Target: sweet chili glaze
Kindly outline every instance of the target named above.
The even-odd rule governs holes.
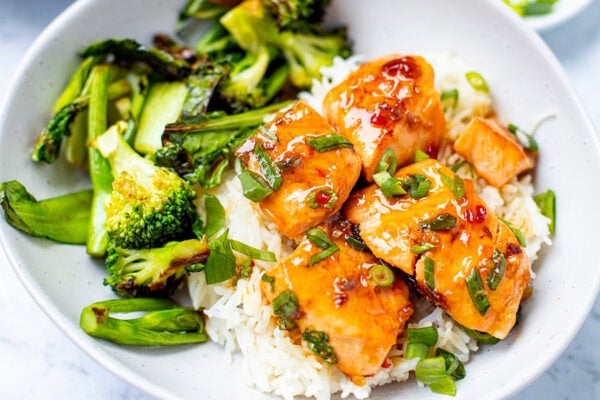
[[[281,172],[283,182],[280,188],[260,202],[260,206],[265,215],[276,224],[281,232],[288,237],[294,239],[301,238],[305,231],[338,212],[349,195],[360,174],[360,159],[351,148],[338,148],[320,153],[307,143],[308,139],[336,133],[329,123],[305,102],[300,100],[289,109],[280,113],[269,123],[239,147],[235,154],[245,165],[250,170],[258,174],[262,174],[255,152],[256,146],[261,145],[267,152],[275,165]],[[312,208],[308,202],[312,194],[318,207]],[[329,204],[334,198],[334,194],[337,198],[333,204]]]
[[[272,286],[263,282],[262,289],[266,298],[271,301],[284,291],[291,290],[297,297],[299,306],[300,316],[296,321],[300,332],[307,329],[325,332],[329,337],[329,344],[333,349],[337,357],[337,367],[356,382],[361,382],[360,377],[374,375],[385,362],[387,355],[413,311],[413,307],[409,300],[409,289],[402,279],[397,278],[391,287],[384,288],[376,287],[369,277],[370,268],[381,263],[369,253],[356,250],[345,241],[345,232],[349,224],[345,220],[337,219],[317,226],[322,229],[339,249],[332,255],[310,266],[309,259],[323,250],[305,238],[292,253],[267,274],[274,279]],[[297,339],[299,335],[291,335]]]
[[[456,174],[435,160],[428,159],[399,170],[395,176],[404,180],[411,174],[423,174],[432,184],[426,197],[414,200],[408,195],[392,199],[385,196],[377,185],[372,185],[353,194],[344,206],[343,214],[353,223],[359,225],[361,237],[375,256],[400,269],[414,278],[419,290],[443,309],[458,323],[468,328],[488,333],[500,339],[505,338],[515,324],[517,311],[524,291],[530,280],[530,262],[522,250],[514,233],[504,225],[476,194],[471,180],[463,180],[464,196],[459,200],[441,178],[441,173],[453,179]],[[470,296],[466,280],[474,268],[478,269],[490,307],[482,316],[476,308]],[[494,266],[492,259],[495,250],[501,251],[506,257],[505,271],[496,289],[492,290],[486,282]],[[453,216],[456,222],[454,228],[441,230],[424,229],[420,224],[443,214]],[[432,290],[427,284],[424,267],[426,257],[434,261],[434,286]],[[418,256],[410,247],[424,243],[432,243],[435,247]]]
[[[412,162],[416,149],[428,152],[432,158],[436,155],[445,130],[445,119],[439,95],[434,87],[434,70],[423,57],[406,55],[390,55],[364,64],[348,76],[348,78],[329,92],[324,99],[323,106],[326,117],[331,124],[354,145],[355,150],[361,158],[363,175],[368,182],[372,182],[372,177],[383,154],[388,148],[392,148],[400,166]]]

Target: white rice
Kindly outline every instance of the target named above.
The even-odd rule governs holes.
[[[403,355],[406,340],[405,333],[389,354],[390,367],[381,369],[376,375],[366,378],[366,385],[360,386],[355,384],[336,368],[322,363],[309,351],[292,343],[285,332],[278,328],[270,306],[261,295],[260,285],[262,274],[274,267],[274,263],[258,261],[249,279],[240,279],[234,288],[228,283],[207,286],[203,273],[191,274],[188,280],[189,292],[195,307],[204,307],[207,318],[206,330],[211,339],[225,348],[228,358],[235,350],[243,353],[243,369],[247,384],[261,391],[278,395],[286,399],[305,396],[326,400],[335,392],[343,398],[350,396],[360,399],[368,398],[373,387],[395,381],[408,380],[419,359],[404,360]],[[499,189],[487,185],[483,179],[474,175],[475,185],[481,197],[494,212],[510,221],[523,232],[527,242],[526,252],[533,262],[542,244],[550,244],[547,218],[541,214],[532,199],[534,189],[529,175],[516,179]],[[218,197],[225,208],[230,237],[257,248],[272,251],[279,260],[292,252],[292,246],[262,214],[258,206],[245,198],[239,182],[232,171],[221,186],[209,192]],[[448,113],[447,144],[441,151],[441,159],[450,165],[460,162],[460,157],[451,151],[451,143],[473,116],[486,116],[492,114],[492,98],[488,94],[473,90],[465,78],[466,64],[454,55],[436,55],[427,57],[436,70],[436,86],[439,91],[458,88],[460,95],[456,110]],[[409,327],[436,326],[439,336],[437,346],[453,353],[463,362],[467,362],[471,353],[478,350],[477,342],[464,333],[441,309],[432,307],[425,302],[417,302],[415,313],[409,322]],[[325,94],[359,66],[362,60],[359,55],[346,60],[336,59],[332,66],[322,69],[323,80],[314,83],[312,93],[300,93],[301,97],[319,111]],[[462,177],[471,178],[469,168],[463,168],[458,172]]]

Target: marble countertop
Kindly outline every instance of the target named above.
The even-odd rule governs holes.
[[[0,399],[117,399],[121,400],[150,399],[147,395],[107,371],[84,353],[57,328],[30,297],[17,278],[0,249],[0,359]],[[600,300],[597,300],[590,315],[575,339],[555,363],[535,381],[511,399],[515,400],[538,399],[566,399],[591,400],[600,398]],[[541,34],[561,62],[596,127],[600,127],[600,25],[600,1],[595,1],[584,13],[561,26]],[[0,106],[19,62],[34,39],[49,22],[73,1],[67,0],[0,0]]]

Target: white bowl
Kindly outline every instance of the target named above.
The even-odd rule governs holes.
[[[541,32],[551,29],[566,22],[581,12],[590,4],[592,0],[559,0],[554,6],[553,12],[545,15],[525,17],[525,19],[528,25]]]
[[[416,1],[381,0],[368,2],[357,0],[338,0],[332,5],[332,18],[347,23],[357,52],[370,57],[393,52],[425,54],[454,51],[485,76],[491,88],[501,118],[525,126],[550,111],[558,115],[543,125],[537,133],[541,151],[536,177],[538,190],[554,189],[558,198],[558,228],[553,245],[537,263],[534,296],[525,303],[522,322],[506,341],[479,351],[467,365],[467,378],[459,382],[457,399],[503,399],[524,387],[553,362],[577,332],[593,304],[600,285],[600,271],[595,264],[593,238],[600,223],[596,203],[600,195],[599,186],[594,184],[600,171],[599,147],[591,124],[569,85],[559,64],[547,47],[509,10],[496,0],[438,0]],[[1,241],[13,267],[26,288],[57,325],[77,344],[108,369],[143,390],[159,398],[178,399],[267,398],[245,385],[239,358],[229,365],[223,350],[213,343],[164,349],[142,349],[122,347],[88,337],[78,327],[80,309],[92,302],[112,297],[112,292],[101,284],[105,274],[101,263],[90,259],[82,247],[61,245],[24,236],[4,223],[0,223]],[[81,0],[76,2],[47,28],[31,48],[20,68],[0,117],[0,180],[19,179],[40,199],[88,186],[85,175],[62,165],[48,166],[35,164],[29,160],[30,149],[38,133],[47,122],[52,105],[78,61],[77,52],[92,40],[110,37],[134,37],[147,43],[157,31],[171,32],[183,1],[145,0]],[[374,391],[373,398],[431,398],[431,393],[412,382],[385,386]]]

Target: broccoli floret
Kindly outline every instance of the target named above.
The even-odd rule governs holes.
[[[327,8],[330,4],[330,0],[263,0],[264,5],[276,20],[280,29],[284,29],[296,31],[311,31],[322,22]]]
[[[125,122],[120,121],[92,142],[92,146],[98,150],[109,162],[114,179],[111,192],[105,204],[106,214],[106,228],[110,242],[115,246],[132,249],[151,248],[161,246],[166,242],[188,238],[193,223],[198,217],[193,201],[196,195],[186,182],[175,173],[165,168],[157,166],[151,161],[142,157],[131,148],[120,134],[128,127]]]
[[[83,309],[80,318],[80,327],[91,336],[107,340],[124,345],[149,346],[166,346],[206,342],[208,338],[204,328],[204,322],[201,311],[179,306],[170,300],[150,298],[139,298],[135,299],[119,299],[107,300],[91,304]],[[124,314],[146,312],[143,316],[129,319],[120,319],[112,317],[111,313]]]
[[[116,293],[122,297],[167,296],[171,294],[184,277],[186,272],[185,268],[195,264],[203,264],[207,259],[209,251],[206,241],[201,241],[197,239],[190,239],[179,242],[170,242],[162,247],[147,249],[127,249],[116,247],[109,247],[105,263],[107,271],[110,275],[104,279],[104,284],[111,286]]]
[[[87,234],[92,197],[92,190],[85,190],[53,198],[37,201],[19,181],[11,180],[0,184],[0,204],[4,212],[6,220],[13,227],[20,230],[30,236],[47,238],[59,242],[73,244],[85,244],[87,240]]]
[[[275,48],[283,53],[290,68],[290,79],[295,86],[301,88],[310,87],[313,79],[320,77],[320,67],[332,65],[334,57],[338,56],[345,57],[349,55],[349,49],[345,30],[342,29],[330,32],[321,32],[319,27],[315,25],[314,33],[306,31],[302,32],[296,32],[289,30],[279,30],[276,22],[262,4],[260,0],[246,0],[226,13],[220,20],[221,24],[227,29],[241,48],[253,54],[265,54],[265,48]]]

